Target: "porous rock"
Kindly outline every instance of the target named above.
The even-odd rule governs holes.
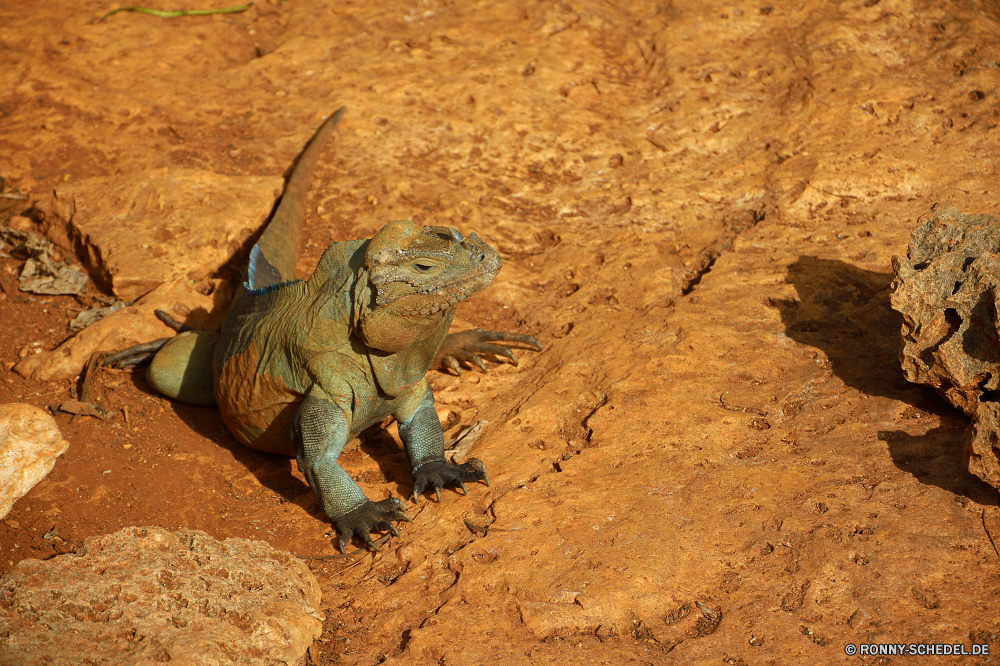
[[[990,401],[981,404],[976,416],[966,431],[963,455],[968,470],[994,487],[1000,488],[1000,404]]]
[[[26,404],[14,403],[0,405],[0,519],[7,514],[15,501],[24,495],[52,470],[57,457],[67,450],[69,444],[62,437],[53,417],[40,408]]]
[[[906,257],[893,257],[894,276],[892,307],[903,315],[901,361],[907,380],[933,387],[952,405],[964,411],[973,421],[966,434],[965,461],[970,471],[1000,489],[1000,448],[996,447],[998,418],[997,388],[1000,384],[1000,336],[997,329],[997,291],[1000,281],[1000,221],[988,215],[966,215],[951,207],[937,206],[920,219],[911,237]]]
[[[84,654],[94,665],[171,663],[189,665],[249,664],[269,665],[297,664],[322,629],[319,586],[307,567],[291,554],[273,549],[266,543],[241,539],[216,540],[203,532],[183,529],[174,533],[158,527],[129,527],[113,534],[87,538],[83,555],[63,555],[47,561],[25,559],[0,579],[0,665],[26,664],[79,665]]]

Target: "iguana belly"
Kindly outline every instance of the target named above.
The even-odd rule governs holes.
[[[252,341],[243,352],[230,356],[215,377],[215,390],[217,403],[226,425],[240,442],[251,448],[265,452],[294,456],[295,452],[291,435],[292,421],[305,395],[290,387],[276,374],[269,373],[266,365],[262,367],[256,345]]]

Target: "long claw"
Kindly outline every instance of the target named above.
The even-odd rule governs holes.
[[[484,343],[475,345],[475,350],[479,352],[493,355],[499,357],[503,357],[509,359],[513,365],[517,366],[517,358],[514,353],[510,348],[499,345]]]
[[[116,363],[122,362],[134,364],[149,359],[171,339],[169,338],[161,338],[148,343],[138,344],[116,353],[105,356],[100,362],[102,366],[106,367]],[[133,356],[137,360],[131,360]]]
[[[393,536],[398,538],[400,535],[399,531],[394,526],[390,524],[389,526],[389,530],[390,532]]]
[[[400,520],[404,520],[406,522],[411,523],[414,521],[406,514],[401,512],[399,516],[398,516]]]
[[[435,361],[435,366],[442,369],[454,370],[456,374],[461,374],[461,365],[476,366],[485,373],[487,369],[480,356],[484,354],[507,359],[513,366],[518,366],[518,359],[510,347],[491,343],[496,342],[508,343],[519,349],[542,351],[544,347],[532,336],[501,331],[485,331],[479,328],[448,334]]]
[[[413,500],[415,504],[419,504],[419,494],[416,489],[414,489],[413,494]]]
[[[349,534],[344,534],[340,536],[338,544],[339,549],[342,554],[346,554],[346,546],[350,539],[351,535]]]
[[[543,346],[539,343],[537,339],[532,336],[524,334],[514,333],[503,331],[482,331],[481,336],[484,340],[497,341],[514,342],[533,347],[539,351],[543,351]]]
[[[435,487],[435,491],[436,497],[438,503],[441,503],[441,497],[440,488]]]
[[[463,371],[458,361],[455,357],[451,356],[445,356],[442,360],[446,367],[452,370],[459,376],[463,375]]]
[[[486,471],[484,463],[480,460],[476,458],[470,458],[467,463],[467,464],[471,466],[473,470],[482,475],[483,479],[488,487],[490,486],[490,481]]]
[[[468,496],[468,492],[466,487],[463,481],[459,481],[459,485],[463,491],[463,495]]]

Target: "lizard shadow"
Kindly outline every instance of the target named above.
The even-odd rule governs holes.
[[[318,518],[324,519],[311,489],[298,471],[294,457],[257,451],[240,443],[228,430],[217,408],[192,406],[168,399],[169,406],[181,421],[194,432],[232,455],[233,459],[253,475],[263,487],[267,488],[287,501],[298,504]],[[412,478],[406,453],[385,428],[384,424],[376,424],[359,434],[360,446],[343,452],[338,459],[346,471],[367,487],[371,500],[383,499],[382,495],[388,496],[394,486],[408,498],[412,493]],[[151,396],[162,398],[143,378],[143,373],[135,373],[131,380],[136,390]],[[363,469],[362,453],[370,457],[378,467],[378,472]]]
[[[146,395],[165,400],[170,410],[192,431],[220,448],[229,452],[235,461],[256,477],[262,486],[269,489],[287,501],[301,504],[306,508],[310,507],[302,499],[304,494],[312,495],[309,486],[294,474],[294,459],[286,456],[261,452],[241,444],[228,430],[217,408],[188,405],[174,400],[165,399],[146,382],[142,372],[132,374],[131,382],[136,390]]]
[[[390,433],[384,423],[373,425],[358,435],[361,443],[357,450],[371,458],[378,468],[378,472],[360,471],[358,481],[379,486],[374,492],[366,493],[374,501],[387,498],[395,486],[398,494],[406,498],[412,497],[413,484],[411,468],[404,448]],[[341,453],[342,465],[347,469],[351,469],[361,456],[354,457],[352,453]]]
[[[948,404],[930,388],[907,382],[899,361],[900,314],[892,310],[890,302],[892,274],[864,270],[842,261],[800,256],[788,269],[786,281],[795,287],[798,298],[772,299],[779,312],[788,337],[797,342],[821,350],[830,361],[833,373],[848,386],[870,396],[887,397],[910,406],[903,412],[918,418],[923,412],[936,416],[940,425],[921,435],[911,435],[901,430],[879,431],[878,438],[885,442],[895,465],[925,485],[932,485],[987,505],[997,505],[997,491],[965,470],[962,453],[965,427],[969,423],[962,413]]]

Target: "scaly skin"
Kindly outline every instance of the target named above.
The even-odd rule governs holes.
[[[395,418],[412,468],[415,500],[426,487],[438,493],[446,484],[465,488],[465,481],[490,481],[478,459],[459,466],[444,461],[443,434],[433,406],[433,396],[424,374],[435,364],[461,373],[459,361],[484,367],[479,353],[517,360],[508,348],[489,343],[500,340],[542,349],[533,337],[477,330],[447,335],[456,304],[487,286],[502,266],[498,253],[472,233],[466,238],[453,228],[392,221],[371,239],[334,243],[328,247],[308,281],[291,279],[304,216],[304,201],[312,169],[343,109],[323,124],[297,162],[272,221],[253,250],[246,284],[237,296],[220,334],[190,331],[172,339],[157,353],[146,379],[159,391],[183,401],[210,400],[206,368],[212,367],[212,391],[228,427],[243,444],[262,451],[294,455],[322,508],[338,530],[341,551],[354,534],[372,548],[371,530],[394,530],[393,521],[409,520],[399,499],[371,502],[336,461],[345,444],[359,432],[391,415]]]

